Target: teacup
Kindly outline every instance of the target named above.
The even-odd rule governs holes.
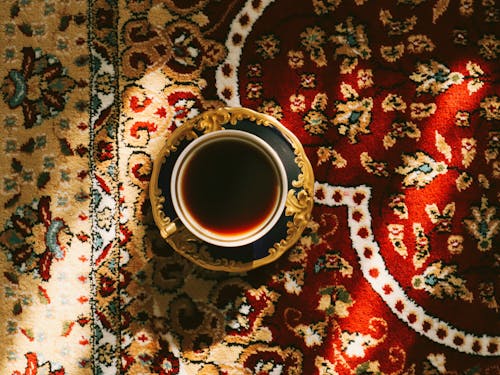
[[[286,170],[279,156],[267,142],[255,135],[241,130],[223,129],[202,135],[191,142],[180,154],[173,167],[170,183],[171,199],[178,218],[190,232],[203,241],[217,246],[230,247],[243,246],[258,240],[270,231],[282,215],[285,207],[288,185]]]

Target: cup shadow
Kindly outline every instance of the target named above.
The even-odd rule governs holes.
[[[272,303],[272,295],[264,296],[270,300],[257,309],[248,310],[254,300],[263,296],[256,296],[265,285],[269,275],[268,266],[243,273],[233,273],[209,270],[197,265],[179,254],[164,241],[149,212],[145,214],[144,225],[146,229],[144,237],[147,261],[135,268],[134,275],[125,276],[131,280],[125,290],[129,297],[129,303],[122,305],[122,321],[126,322],[123,331],[134,338],[124,351],[124,355],[136,355],[140,345],[136,342],[144,333],[157,349],[153,353],[152,363],[159,363],[166,358],[180,357],[196,362],[205,361],[213,348],[222,343],[234,343],[243,344],[255,341],[257,336],[262,333],[262,321],[266,314],[266,306]]]

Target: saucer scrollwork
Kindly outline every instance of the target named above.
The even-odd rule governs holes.
[[[267,264],[277,259],[297,242],[310,219],[313,206],[314,177],[312,167],[300,142],[294,134],[273,117],[245,108],[219,108],[205,112],[194,118],[189,120],[182,126],[176,129],[166,140],[165,144],[155,159],[150,184],[150,197],[154,219],[162,236],[173,249],[188,259],[205,268],[212,270],[234,272],[244,272]],[[182,150],[193,140],[202,135],[225,129],[238,129],[255,134],[270,144],[279,155],[285,166],[289,185],[285,209],[279,221],[270,232],[254,243],[236,248],[227,248],[211,245],[199,239],[187,230],[177,217],[170,198],[170,175],[176,159]]]

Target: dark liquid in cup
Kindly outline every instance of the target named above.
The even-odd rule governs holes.
[[[237,139],[219,139],[200,147],[187,163],[181,184],[181,189],[187,208],[195,220],[202,226],[220,235],[238,235],[251,230],[263,223],[273,211],[279,197],[279,179],[277,170],[270,159],[260,149],[253,145]]]

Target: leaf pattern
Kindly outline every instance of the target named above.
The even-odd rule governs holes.
[[[446,141],[444,137],[437,131],[435,133],[436,144],[436,148],[444,155],[448,162],[451,161],[452,157],[452,152],[451,154],[452,149]]]

